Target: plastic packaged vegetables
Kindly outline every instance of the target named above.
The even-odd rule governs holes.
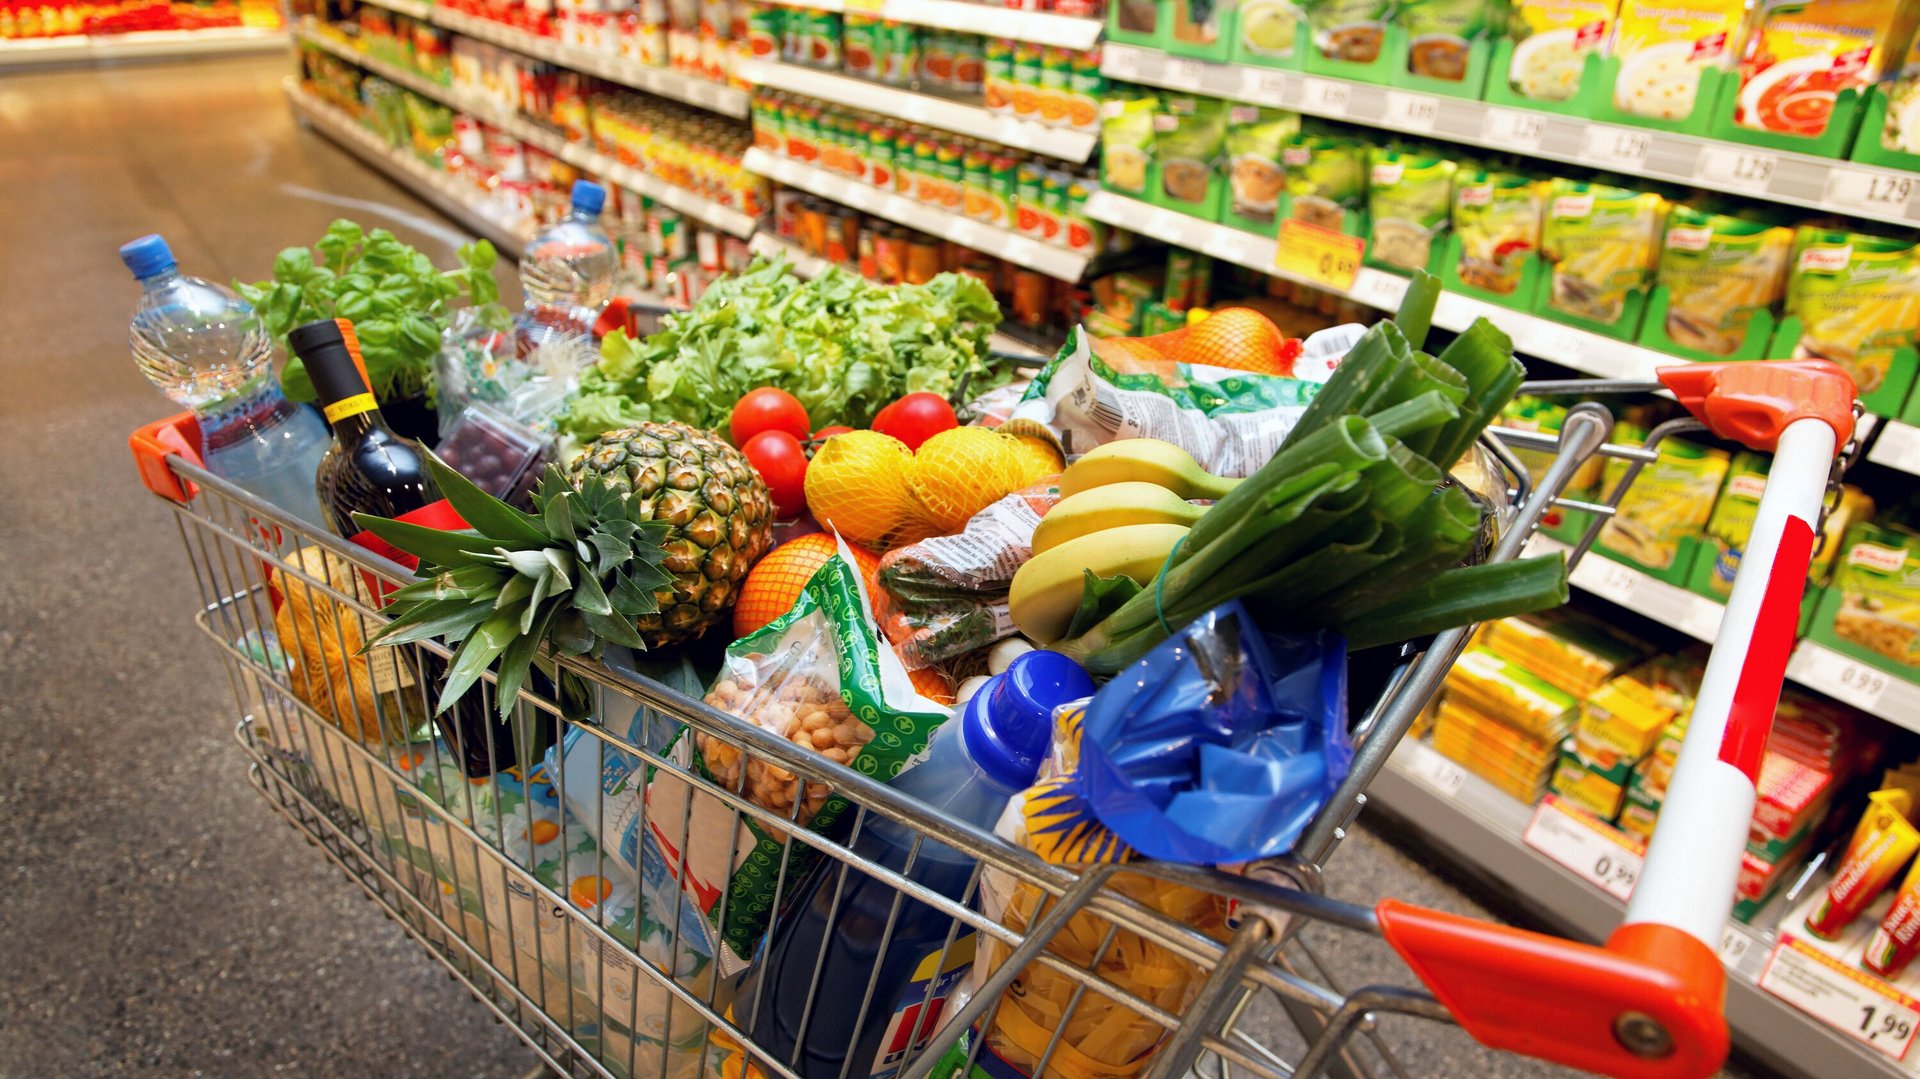
[[[1439,290],[1435,278],[1418,272],[1397,319],[1372,326],[1345,358],[1269,462],[1220,498],[1167,557],[1156,577],[1142,587],[1120,580],[1093,580],[1066,638],[1050,645],[1097,673],[1116,672],[1198,615],[1230,599],[1253,596],[1287,613],[1273,630],[1339,629],[1356,649],[1390,643],[1464,624],[1558,606],[1567,597],[1564,559],[1557,556],[1462,567],[1488,535],[1488,507],[1446,473],[1513,396],[1524,376],[1507,337],[1485,320],[1477,321],[1437,358],[1420,351]],[[1073,485],[1075,464],[1063,477],[1063,490]]]

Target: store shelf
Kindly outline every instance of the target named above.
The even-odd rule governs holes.
[[[302,89],[292,77],[283,84],[294,110],[319,131],[468,230],[491,241],[501,253],[518,260],[526,243],[513,225],[476,204],[465,187],[408,153],[392,148],[343,111]]]
[[[1920,476],[1920,427],[1896,421],[1883,421],[1880,434],[1869,450],[1868,459],[1873,462]]]
[[[1369,799],[1561,930],[1590,941],[1603,940],[1622,920],[1624,904],[1521,840],[1534,808],[1516,801],[1419,742],[1403,742],[1369,789]],[[1756,979],[1770,946],[1772,933],[1730,922],[1719,949],[1729,968],[1726,1013],[1740,1047],[1775,1068],[1810,1077],[1912,1077],[1897,1064],[1863,1048],[1756,986]],[[1782,904],[1778,899],[1760,912],[1755,924],[1765,926]],[[1340,872],[1337,853],[1329,872]]]
[[[1021,265],[1063,281],[1078,281],[1090,257],[920,203],[911,199],[783,158],[756,147],[749,150],[743,162],[747,170],[802,190]]]
[[[1086,161],[1097,144],[1098,134],[1022,120],[990,111],[983,107],[887,86],[876,82],[797,65],[768,61],[745,61],[738,66],[741,77],[758,86],[800,94],[854,109],[863,110],[1077,163]]]
[[[1433,324],[1457,333],[1484,316],[1511,337],[1518,352],[1604,378],[1648,380],[1656,369],[1687,361],[1456,293],[1444,293],[1436,307]],[[1091,218],[1206,254],[1217,259],[1319,288],[1326,287],[1318,282],[1279,271],[1274,267],[1277,241],[1105,191],[1095,191],[1089,198],[1086,211]],[[1388,312],[1396,311],[1407,286],[1405,277],[1363,266],[1349,289],[1339,295]]]
[[[1300,73],[1174,57],[1157,50],[1110,44],[1102,49],[1102,70],[1109,78],[1294,110],[1310,115],[1598,169],[1882,221],[1920,224],[1920,178],[1913,173],[1628,126],[1597,123],[1582,118]]]
[[[852,10],[890,21],[970,33],[1079,50],[1091,49],[1099,39],[1104,25],[1100,19],[1008,8],[988,3],[972,3],[961,0],[885,0],[877,5],[870,3],[849,5],[840,0],[780,0],[780,6],[835,12]]]
[[[365,55],[350,45],[318,30],[309,20],[298,29],[299,38],[397,84],[469,114],[574,165],[648,197],[697,220],[742,238],[752,235],[757,224],[754,218],[740,211],[708,201],[687,190],[626,165],[611,156],[571,141],[563,134],[489,101],[461,93],[412,71]]]
[[[1570,575],[1571,585],[1708,643],[1715,641],[1725,608],[1722,604],[1655,578],[1595,551],[1589,551]],[[1920,732],[1920,686],[1807,640],[1798,642],[1787,668],[1787,679],[1910,730]],[[1530,556],[1569,550],[1568,544],[1537,534],[1529,540],[1525,553]]]
[[[195,30],[146,31],[92,36],[80,35],[0,41],[0,69],[12,70],[115,62],[139,59],[182,58],[276,51],[286,48],[290,40],[286,30],[251,27],[226,27]]]
[[[597,51],[568,46],[512,26],[411,0],[368,0],[376,6],[419,19],[466,36],[633,88],[741,119],[748,115],[748,94],[744,90],[668,68],[649,66]]]

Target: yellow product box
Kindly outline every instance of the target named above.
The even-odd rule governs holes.
[[[1508,22],[1509,38],[1514,42],[1507,77],[1515,94],[1542,100],[1567,100],[1579,90],[1586,55],[1591,52],[1605,53],[1618,0],[1515,0]]]
[[[1517,777],[1545,778],[1557,754],[1553,747],[1540,745],[1509,729],[1503,729],[1492,721],[1456,711],[1450,713],[1443,709],[1432,733],[1436,743],[1443,741],[1459,749],[1461,756],[1467,756]]]
[[[1575,737],[1581,753],[1602,768],[1611,768],[1624,764],[1629,766],[1650,754],[1664,729],[1675,719],[1675,712],[1637,693],[1629,679],[1616,679],[1596,691],[1584,702]]]
[[[1574,753],[1566,752],[1559,757],[1551,782],[1551,789],[1573,803],[1611,824],[1620,815],[1627,795],[1628,785],[1610,778],[1601,771],[1590,768]]]
[[[1615,107],[1624,113],[1666,120],[1683,120],[1692,115],[1703,71],[1728,69],[1738,54],[1746,0],[1622,0],[1611,51],[1620,62],[1614,90]]]
[[[1643,842],[1650,841],[1664,800],[1645,791],[1638,782],[1639,776],[1636,772],[1635,781],[1630,784],[1616,824],[1619,828]]]
[[[1486,647],[1468,647],[1454,666],[1447,679],[1448,700],[1531,735],[1535,740],[1555,745],[1570,732],[1578,716],[1579,700]]]
[[[1548,773],[1546,769],[1518,772],[1485,759],[1477,753],[1481,745],[1468,735],[1461,735],[1442,721],[1434,730],[1431,743],[1434,749],[1513,798],[1530,803],[1538,800],[1546,792]]]
[[[1488,624],[1480,636],[1480,644],[1501,656],[1515,662],[1558,689],[1582,699],[1637,662],[1645,652],[1640,645],[1593,620],[1564,608],[1537,614],[1502,619]]]

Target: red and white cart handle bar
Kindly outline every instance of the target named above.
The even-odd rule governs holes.
[[[1622,924],[1600,948],[1385,901],[1375,908],[1383,934],[1463,1027],[1484,1044],[1626,1079],[1692,1079],[1713,1074],[1725,1058],[1730,1038],[1723,1011],[1725,982],[1716,948],[1729,915],[1756,796],[1756,778],[1780,694],[1827,487],[1836,456],[1852,437],[1854,384],[1840,368],[1824,360],[1687,365],[1658,371],[1661,382],[1714,434],[1775,456],[1647,856]]]

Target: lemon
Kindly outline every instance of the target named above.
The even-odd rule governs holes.
[[[1064,460],[1055,448],[1044,439],[1031,435],[1011,435],[1019,487],[1031,486],[1059,473],[1064,469]]]
[[[986,428],[960,427],[938,433],[921,445],[914,454],[907,482],[921,517],[938,535],[960,532],[973,515],[1022,485],[1026,468],[1017,439]]]
[[[807,469],[804,488],[809,509],[819,524],[836,529],[850,541],[882,550],[914,541],[934,533],[915,515],[916,504],[908,489],[908,476],[915,456],[902,441],[887,435],[864,430],[835,435],[820,446]]]

